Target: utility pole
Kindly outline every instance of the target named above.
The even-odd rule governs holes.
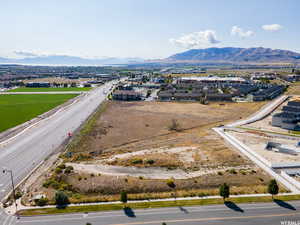
[[[15,189],[13,177],[13,171],[5,168],[3,168],[3,172],[4,174],[6,173],[10,173],[12,187],[13,189],[13,195],[16,211],[16,215],[17,213],[17,205],[16,198]]]

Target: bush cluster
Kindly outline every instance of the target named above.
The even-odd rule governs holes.
[[[137,158],[139,159],[134,159],[130,162],[133,164],[143,164],[144,163],[152,165],[155,163],[155,160],[151,159],[144,160]]]
[[[43,197],[39,199],[36,199],[34,200],[36,205],[39,206],[43,206],[47,205],[48,201],[48,199]]]

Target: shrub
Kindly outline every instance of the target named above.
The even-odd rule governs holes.
[[[57,167],[61,169],[62,169],[62,170],[66,168],[66,165],[65,164],[61,164]]]
[[[151,165],[155,163],[156,162],[152,159],[148,159],[146,162],[146,163]]]
[[[235,169],[231,169],[230,168],[229,173],[233,174],[237,174],[236,170]]]
[[[47,205],[48,201],[48,199],[43,197],[39,199],[36,199],[34,200],[36,205],[39,206],[43,206]]]
[[[127,192],[123,191],[122,191],[120,195],[120,201],[124,203],[127,203],[127,199],[128,201],[127,196]]]
[[[74,168],[72,166],[68,166],[67,168],[66,166],[64,173],[68,174],[72,172],[73,172]]]
[[[181,127],[179,123],[176,119],[172,119],[171,122],[171,123],[168,128],[170,131],[178,131],[176,132],[181,131]]]
[[[229,185],[228,185],[225,183],[223,184],[219,187],[219,193],[221,197],[223,197],[224,202],[226,197],[227,198],[228,198],[230,194],[230,189]]]
[[[268,185],[268,193],[272,195],[272,199],[273,197],[273,195],[277,195],[279,191],[279,187],[275,179],[274,179],[270,180],[270,181]]]
[[[133,159],[132,162],[132,164],[142,164],[143,162],[143,160],[141,159]]]
[[[43,184],[43,187],[47,188],[51,187],[55,189],[58,189],[60,186],[59,182],[55,181],[57,180],[51,179],[46,180]]]
[[[200,192],[199,194],[198,192],[198,197],[204,197],[208,195],[202,192]]]
[[[59,189],[60,188],[60,184],[56,181],[53,181],[50,186],[55,189]]]
[[[169,180],[168,179],[166,183],[168,187],[169,186],[171,188],[175,188],[176,186],[175,182],[173,181],[175,180],[170,179]]]
[[[224,174],[220,171],[219,170],[218,175],[222,176]]]
[[[18,191],[17,191],[15,195],[16,199],[20,199],[18,198],[22,197],[22,192]]]
[[[242,170],[239,172],[243,175],[246,175],[247,174],[246,171]]]
[[[67,195],[62,191],[57,191],[55,195],[55,204],[59,206],[64,206],[68,204],[69,204],[69,200]]]
[[[55,169],[55,173],[58,174],[62,173],[62,169],[58,167]]]

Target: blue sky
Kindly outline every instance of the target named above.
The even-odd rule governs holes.
[[[88,57],[126,57],[163,58],[175,53],[184,51],[191,48],[203,48],[215,46],[220,47],[256,47],[260,46],[265,47],[286,49],[300,52],[299,40],[300,32],[300,1],[296,0],[150,0],[53,0],[49,1],[35,0],[0,0],[1,6],[0,13],[1,29],[0,42],[0,56],[18,57],[44,54],[61,54]],[[264,30],[262,25],[268,25]]]

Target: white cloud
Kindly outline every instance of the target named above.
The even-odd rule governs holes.
[[[231,30],[231,35],[234,36],[238,36],[242,38],[250,37],[250,36],[254,35],[254,32],[250,30],[249,31],[245,31],[241,28],[237,26],[233,26]]]
[[[271,24],[269,25],[263,25],[262,28],[263,29],[267,31],[277,31],[283,28],[284,27],[278,24]]]
[[[168,40],[172,43],[180,46],[186,48],[198,48],[209,47],[217,44],[221,42],[218,39],[217,41],[216,32],[213,30],[206,30],[204,31],[195,32],[188,34],[184,35],[176,39],[173,38]]]
[[[22,51],[14,51],[14,55],[15,54],[19,56],[32,57],[39,56],[39,55],[32,52]]]

